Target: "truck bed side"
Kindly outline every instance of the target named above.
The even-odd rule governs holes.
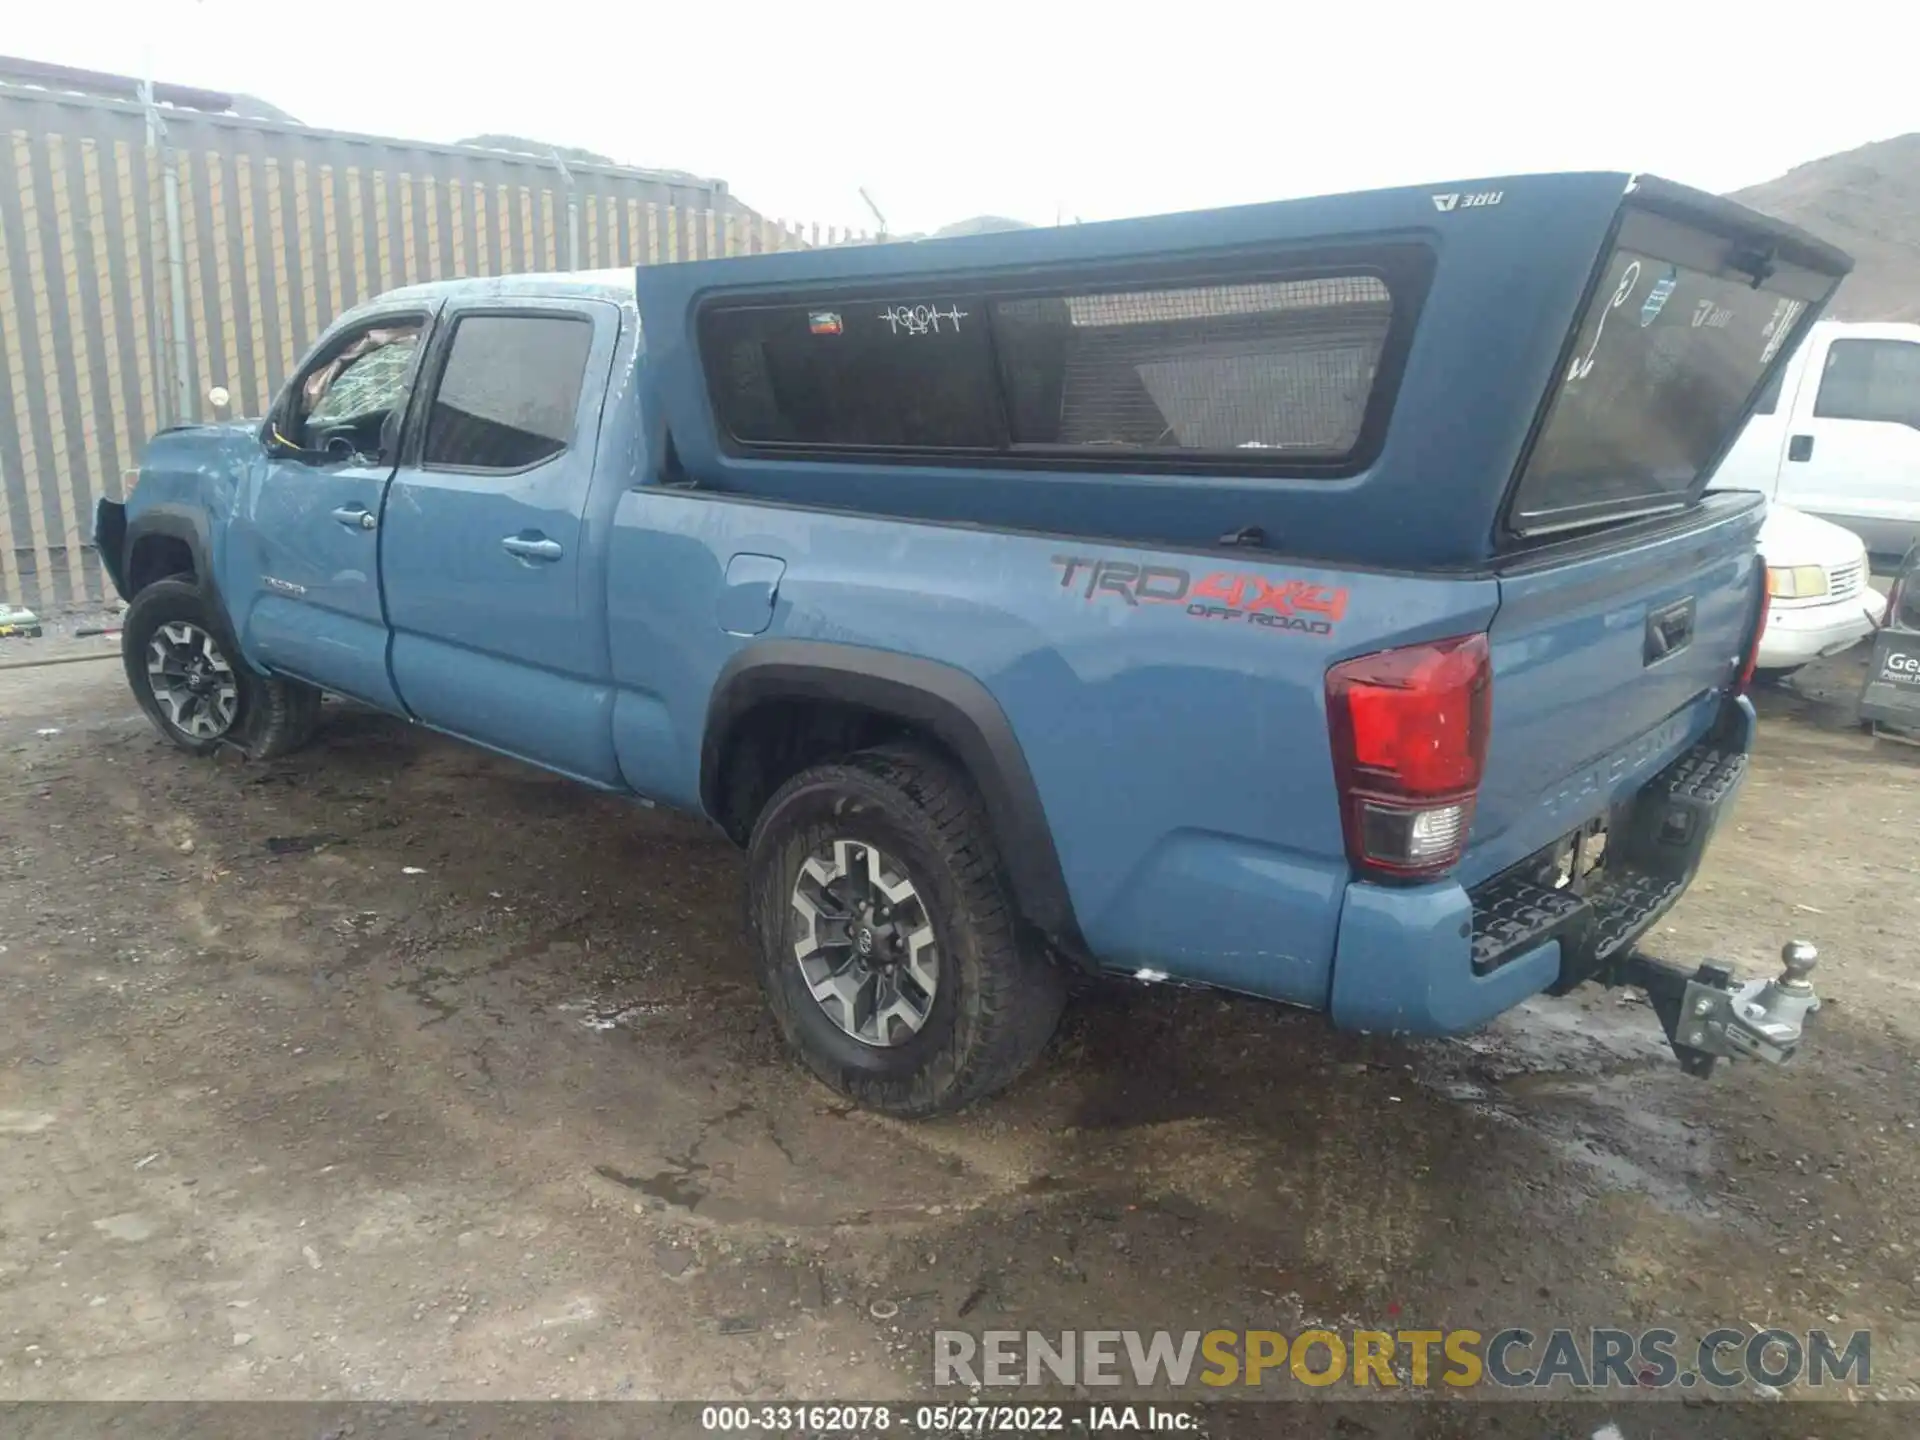
[[[1184,977],[1319,1007],[1325,1003],[1341,895],[1347,879],[1322,698],[1324,670],[1334,657],[1486,627],[1497,603],[1494,580],[1422,577],[1107,544],[819,511],[722,496],[644,488],[627,493],[616,517],[610,560],[616,747],[628,780],[643,794],[696,809],[709,702],[726,667],[794,642],[819,642],[867,655],[930,658],[981,684],[1016,735],[1053,835],[1079,927],[1092,951],[1118,968],[1171,968]],[[1337,622],[1302,609],[1295,618],[1329,625],[1325,635],[1195,617],[1184,604],[1153,599],[1218,573],[1317,588],[1321,597],[1345,596]],[[783,556],[776,596],[746,600],[726,580],[734,555]],[[762,603],[763,638],[727,633],[721,618]],[[1143,596],[1125,566],[1150,571]]]

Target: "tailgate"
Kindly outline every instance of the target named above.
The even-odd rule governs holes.
[[[1755,552],[1765,501],[1745,491],[1702,496],[1765,383],[1782,367],[1847,270],[1846,256],[1738,206],[1656,183],[1630,192],[1594,274],[1502,512],[1501,603],[1490,632],[1494,675],[1486,771],[1461,878],[1470,885],[1554,842],[1632,792],[1703,733],[1734,686],[1764,595],[1764,569]]]
[[[1731,493],[1709,497],[1683,518],[1611,543],[1551,556],[1509,570],[1500,580],[1500,605],[1490,632],[1494,673],[1487,765],[1460,879],[1472,885],[1554,842],[1630,793],[1706,731],[1737,678],[1763,590],[1762,563],[1755,548],[1765,504],[1757,494]]]

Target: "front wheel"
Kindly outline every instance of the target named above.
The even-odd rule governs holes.
[[[1058,968],[1021,934],[999,857],[979,801],[966,777],[936,755],[890,747],[805,771],[780,788],[761,813],[749,846],[749,906],[759,977],[782,1035],[809,1068],[829,1085],[868,1107],[906,1118],[953,1111],[1010,1085],[1046,1048],[1065,1002],[1065,982]]]
[[[320,695],[310,687],[287,679],[257,675],[241,660],[225,621],[190,578],[176,577],[154,583],[135,595],[122,624],[123,663],[136,700],[162,735],[187,752],[204,756],[229,745],[253,759],[273,759],[306,743],[318,723]]]

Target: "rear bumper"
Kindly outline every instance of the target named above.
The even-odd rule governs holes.
[[[1760,669],[1785,669],[1799,666],[1848,650],[1872,633],[1885,600],[1868,588],[1854,599],[1811,607],[1784,608],[1776,606],[1770,610],[1757,661]]]
[[[1570,990],[1631,953],[1633,944],[1678,900],[1697,870],[1711,836],[1742,786],[1755,726],[1752,704],[1743,697],[1728,704],[1712,733],[1649,781],[1620,811],[1611,828],[1607,880],[1583,896],[1544,887],[1512,874],[1497,876],[1470,891],[1454,882],[1400,888],[1355,881],[1347,886],[1335,954],[1328,1015],[1341,1028],[1440,1036],[1470,1031],[1537,992]]]
[[[1473,965],[1474,909],[1468,891],[1451,883],[1400,889],[1355,882],[1347,890],[1335,956],[1329,1018],[1337,1028],[1422,1035],[1451,1035],[1473,1030],[1523,1000],[1552,986],[1559,973],[1561,960],[1558,940],[1540,942],[1495,971],[1477,974]]]

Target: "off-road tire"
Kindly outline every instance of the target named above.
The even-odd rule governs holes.
[[[764,807],[753,830],[748,855],[748,912],[759,979],[782,1035],[806,1066],[830,1086],[867,1108],[913,1119],[954,1111],[1007,1087],[1040,1056],[1055,1030],[1067,995],[1065,976],[1037,945],[1023,937],[1005,872],[980,801],[966,776],[940,757],[902,745],[869,751],[804,771],[783,785]],[[935,933],[939,982],[922,1028],[901,1044],[875,1047],[845,1032],[814,997],[795,955],[793,894],[806,858],[837,838],[874,846],[900,862],[922,898]]]
[[[244,662],[225,617],[189,576],[174,576],[151,584],[135,595],[122,620],[122,653],[127,678],[137,700],[161,736],[191,754],[206,756],[231,748],[254,760],[272,760],[300,748],[311,739],[320,719],[321,692],[300,682],[257,674]],[[238,710],[230,727],[218,736],[203,738],[188,735],[169,720],[155,694],[148,668],[148,649],[160,626],[185,621],[209,634],[230,666],[239,697]]]

